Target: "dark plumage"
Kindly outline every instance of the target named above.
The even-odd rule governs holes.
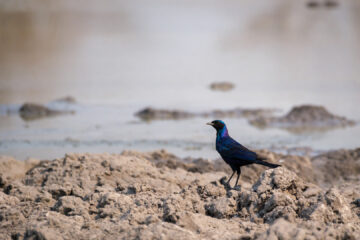
[[[234,187],[236,187],[241,173],[241,166],[252,164],[258,164],[273,168],[280,166],[281,165],[273,164],[262,160],[266,160],[258,156],[255,152],[251,151],[239,143],[229,136],[227,128],[224,122],[220,120],[215,120],[206,124],[213,126],[217,130],[216,144],[216,149],[226,163],[229,164],[233,171],[233,172],[227,183],[228,185],[235,172],[237,172],[237,179]]]

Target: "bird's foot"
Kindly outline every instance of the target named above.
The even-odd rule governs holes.
[[[228,178],[224,177],[223,177],[220,179],[220,183],[223,185],[229,185],[227,184],[229,183],[224,181]]]
[[[225,177],[222,177],[220,180],[220,182],[223,186],[224,184],[224,187],[228,190],[232,190],[233,189],[230,185],[230,180],[229,182],[230,178],[228,181],[224,181],[228,178]]]
[[[234,190],[240,191],[241,190],[241,186],[240,185],[236,185],[233,187],[233,191]]]
[[[232,189],[230,185],[230,181],[228,181],[224,184],[226,188],[231,189]]]

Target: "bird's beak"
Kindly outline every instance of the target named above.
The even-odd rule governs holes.
[[[213,123],[211,122],[209,122],[205,124],[212,126],[213,126]]]

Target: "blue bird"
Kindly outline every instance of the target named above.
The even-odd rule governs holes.
[[[238,182],[241,172],[241,166],[252,164],[258,164],[273,168],[279,167],[280,165],[269,163],[262,160],[266,159],[258,156],[255,152],[251,151],[230,137],[226,126],[224,122],[220,120],[215,120],[206,124],[213,126],[217,130],[216,140],[216,149],[226,163],[232,168],[233,172],[227,183],[228,186],[235,172],[237,172],[237,179],[234,188],[237,186]]]

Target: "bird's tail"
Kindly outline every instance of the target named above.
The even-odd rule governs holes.
[[[271,163],[260,160],[262,159],[257,159],[256,163],[262,165],[272,168],[276,168],[280,166],[282,165],[280,165]]]

